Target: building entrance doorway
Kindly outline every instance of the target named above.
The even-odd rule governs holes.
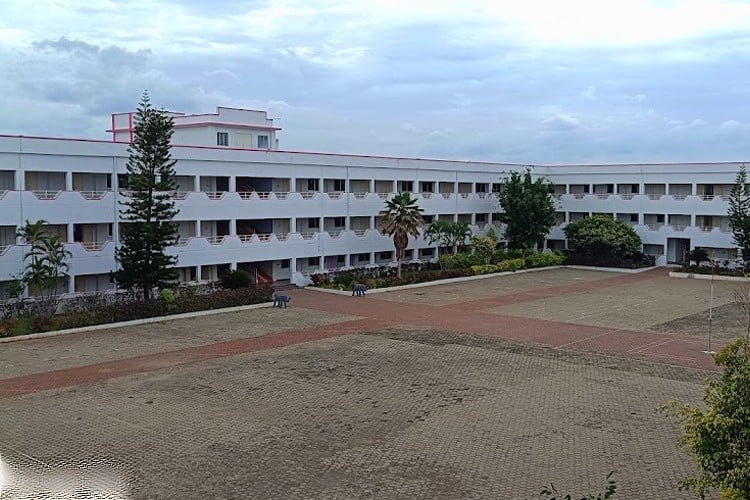
[[[687,255],[690,250],[690,239],[684,238],[667,238],[667,263],[676,263],[681,264],[687,261]]]

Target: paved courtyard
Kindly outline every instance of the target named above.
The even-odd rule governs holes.
[[[0,344],[0,498],[467,498],[532,499],[550,480],[563,492],[585,493],[601,487],[608,472],[614,470],[622,498],[692,498],[675,487],[678,480],[693,470],[691,459],[675,446],[676,426],[655,408],[668,400],[699,403],[704,380],[716,374],[699,327],[708,304],[708,282],[668,279],[663,271],[626,275],[564,269],[352,297],[309,290],[294,291],[290,309],[260,309],[60,337]],[[742,326],[724,318],[732,315],[732,284],[716,283],[716,342],[725,342],[742,332]]]

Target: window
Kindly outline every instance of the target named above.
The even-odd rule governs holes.
[[[335,217],[333,221],[334,223],[334,227],[337,228],[341,228],[345,227],[345,218],[343,217]]]
[[[664,246],[655,244],[643,244],[643,253],[654,256],[659,256],[664,255]]]
[[[260,149],[268,149],[269,147],[269,137],[265,135],[259,135],[257,138],[257,147]]]
[[[378,252],[375,257],[379,260],[390,260],[392,257],[392,252],[388,251],[384,251],[382,252]]]
[[[433,221],[434,216],[432,215],[423,215],[422,217],[425,224],[431,224]]]
[[[336,192],[342,192],[346,191],[346,183],[345,179],[334,179],[333,182],[333,191]]]
[[[229,144],[229,136],[227,132],[217,132],[217,145],[220,146],[228,146]]]
[[[290,260],[288,259],[284,259],[286,260],[282,260],[281,263],[280,267],[283,269],[288,269],[290,266]]]
[[[312,191],[317,192],[319,189],[319,180],[317,179],[307,179],[307,191]]]
[[[308,260],[308,266],[310,267],[314,267],[319,266],[319,257],[309,257]]]
[[[425,193],[433,193],[434,191],[434,182],[420,182],[420,192]]]
[[[479,224],[486,223],[487,221],[487,214],[483,213],[479,214],[476,214],[476,223]]]
[[[398,188],[399,192],[413,192],[413,181],[399,181],[398,184]]]
[[[493,183],[492,186],[492,192],[495,193],[501,193],[503,189],[503,184],[501,183]]]
[[[308,228],[313,229],[319,229],[320,225],[319,220],[319,218],[308,218]]]
[[[419,257],[420,259],[431,258],[434,256],[434,248],[428,248],[424,249],[420,249],[419,252]]]
[[[476,186],[476,193],[486,193],[488,185],[485,183],[477,183]]]

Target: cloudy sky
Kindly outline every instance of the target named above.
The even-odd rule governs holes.
[[[217,105],[266,109],[278,122],[282,149],[535,163],[750,160],[750,1],[710,0],[507,0],[37,0],[33,2],[0,0],[0,101],[2,105],[0,133],[105,138],[110,113],[133,110],[144,88],[149,90],[153,103],[175,111],[212,112]]]

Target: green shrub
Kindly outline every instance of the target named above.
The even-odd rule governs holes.
[[[310,275],[310,279],[313,281],[313,285],[316,286],[320,286],[328,282],[329,278],[327,273],[314,273]]]
[[[525,263],[524,259],[520,258],[515,259],[511,259],[502,261],[497,264],[498,271],[504,272],[507,271],[516,271],[521,269],[524,267]]]
[[[478,254],[462,253],[452,255],[445,256],[445,264],[446,269],[468,269],[472,266],[485,264],[482,256]]]
[[[236,289],[249,287],[251,283],[251,275],[246,271],[241,269],[237,269],[231,271],[228,273],[221,276],[220,283],[223,288],[232,290]]]
[[[570,250],[594,257],[608,256],[612,255],[625,258],[630,257],[640,252],[642,243],[640,238],[633,228],[620,221],[605,215],[595,215],[568,224],[564,229]]]
[[[523,258],[523,253],[519,250],[496,250],[493,254],[491,261],[494,265],[502,261],[507,260],[519,258]]]
[[[489,265],[485,265],[471,266],[472,273],[477,274],[485,274],[494,273],[499,271],[499,266],[490,264]]]
[[[554,253],[533,253],[526,257],[526,267],[532,268],[536,267],[540,267],[560,265],[565,261],[565,257],[562,255]]]
[[[147,300],[137,300],[133,294],[124,293],[114,294],[101,294],[79,297],[71,301],[67,307],[67,312],[49,317],[45,316],[24,316],[0,320],[0,336],[10,336],[117,322],[211,309],[215,309],[268,302],[272,300],[273,290],[269,285],[234,289],[221,289],[209,288],[201,294],[189,289],[178,289],[177,293],[165,289],[159,298]]]

